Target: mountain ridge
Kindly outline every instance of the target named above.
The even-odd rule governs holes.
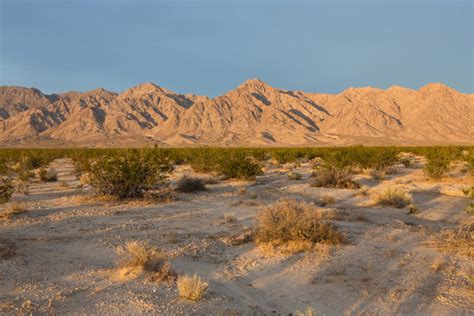
[[[387,89],[368,87],[350,87],[337,94],[294,91],[275,88],[255,77],[244,82],[234,89],[213,98],[191,94],[181,94],[152,83],[142,83],[118,93],[99,88],[85,92],[72,91],[64,93],[45,94],[38,89],[13,86],[0,86],[0,146],[138,146],[152,144],[171,146],[204,145],[227,146],[320,146],[362,144],[373,145],[474,144],[474,94],[464,94],[441,83],[430,83],[417,90],[393,85]]]

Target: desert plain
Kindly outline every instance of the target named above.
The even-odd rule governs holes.
[[[472,179],[462,162],[457,162],[441,180],[428,179],[424,171],[425,157],[415,155],[409,167],[397,162],[384,177],[375,177],[365,170],[354,172],[354,178],[361,188],[334,188],[312,187],[313,162],[305,160],[283,164],[272,160],[264,161],[263,173],[250,180],[225,179],[215,174],[197,173],[187,164],[176,165],[169,176],[171,194],[161,199],[119,199],[99,197],[77,177],[72,159],[63,158],[52,161],[48,167],[57,171],[57,181],[49,182],[32,179],[27,194],[15,192],[10,201],[1,206],[0,233],[0,314],[96,315],[143,314],[168,315],[304,315],[381,315],[404,314],[429,315],[473,315],[474,309],[473,216],[464,210],[472,200],[462,191],[472,185]],[[315,209],[345,236],[345,242],[338,244],[320,242],[303,249],[257,244],[254,235],[258,213],[280,201],[294,201]],[[117,248],[134,241],[143,242],[160,251],[172,274],[161,280],[145,269],[128,269],[119,263]],[[189,300],[180,296],[175,278],[186,274],[200,276],[209,286],[199,300]],[[390,187],[397,187],[411,196],[413,206],[400,208],[375,204],[373,195]],[[184,175],[206,179],[206,191],[186,193],[173,190]],[[301,175],[301,179],[290,177],[289,172]]]

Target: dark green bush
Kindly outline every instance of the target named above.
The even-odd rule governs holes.
[[[250,180],[255,179],[256,176],[263,174],[261,166],[257,163],[253,161],[243,153],[234,153],[226,157],[221,158],[217,164],[217,168],[218,172],[222,174],[227,178],[233,178]]]
[[[205,182],[203,179],[199,178],[195,178],[184,176],[183,178],[178,181],[176,190],[182,192],[188,193],[201,191],[205,191],[206,189]]]
[[[143,151],[135,150],[123,150],[119,154],[111,156],[104,156],[96,159],[92,159],[86,168],[89,173],[89,180],[91,184],[99,194],[115,196],[119,198],[129,198],[144,197],[150,190],[161,188],[166,185],[166,177],[165,173],[169,169],[165,162],[151,156]]]
[[[450,165],[451,161],[457,157],[452,151],[451,149],[447,148],[435,148],[426,152],[426,157],[427,161],[425,165],[424,170],[425,174],[430,178],[438,180],[442,178],[449,170]]]

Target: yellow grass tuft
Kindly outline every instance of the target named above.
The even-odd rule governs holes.
[[[171,282],[174,278],[175,274],[171,269],[169,262],[166,259],[164,253],[152,247],[146,241],[130,241],[116,248],[116,253],[119,258],[117,263],[119,268],[118,275],[118,279],[130,278],[136,276],[145,271],[152,273],[151,278],[154,281],[166,281]]]
[[[387,188],[375,193],[373,198],[376,204],[381,205],[393,206],[397,208],[403,208],[413,203],[412,196],[408,193],[399,188],[389,187]]]
[[[190,300],[196,301],[202,298],[208,287],[208,283],[204,281],[196,274],[191,276],[187,275],[179,276],[177,282],[177,286],[180,297]]]

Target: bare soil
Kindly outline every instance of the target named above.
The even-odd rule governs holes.
[[[257,177],[257,182],[223,181],[208,186],[208,191],[196,193],[175,193],[177,198],[166,202],[143,200],[114,201],[94,198],[90,188],[80,187],[70,160],[55,160],[52,165],[59,173],[59,181],[50,183],[33,182],[29,195],[15,194],[12,200],[25,203],[26,211],[0,222],[0,314],[71,314],[116,315],[120,314],[201,315],[287,315],[311,306],[318,315],[365,314],[474,315],[474,265],[472,253],[472,240],[457,246],[443,247],[443,233],[473,219],[462,210],[470,200],[460,191],[462,187],[472,184],[472,179],[455,169],[446,179],[438,182],[427,180],[420,166],[413,168],[397,167],[398,172],[382,180],[373,180],[365,172],[356,176],[357,181],[370,188],[369,192],[391,185],[399,186],[411,193],[418,210],[416,214],[408,215],[408,210],[373,205],[369,195],[357,194],[360,190],[315,188],[310,186],[310,164],[303,164],[293,170],[303,174],[302,180],[289,180],[286,174],[289,168],[269,164],[264,175]],[[313,251],[294,254],[284,254],[257,247],[250,237],[257,212],[263,207],[285,197],[317,204],[325,194],[333,196],[336,202],[321,208],[335,213],[334,225],[347,234],[349,244],[336,246],[317,245]],[[179,298],[175,283],[159,283],[152,281],[144,273],[121,278],[117,271],[115,247],[131,240],[144,240],[167,253],[172,268],[178,275],[196,273],[209,283],[209,288],[201,301],[192,302]],[[187,166],[177,166],[171,177],[173,184],[184,175],[197,175]]]

